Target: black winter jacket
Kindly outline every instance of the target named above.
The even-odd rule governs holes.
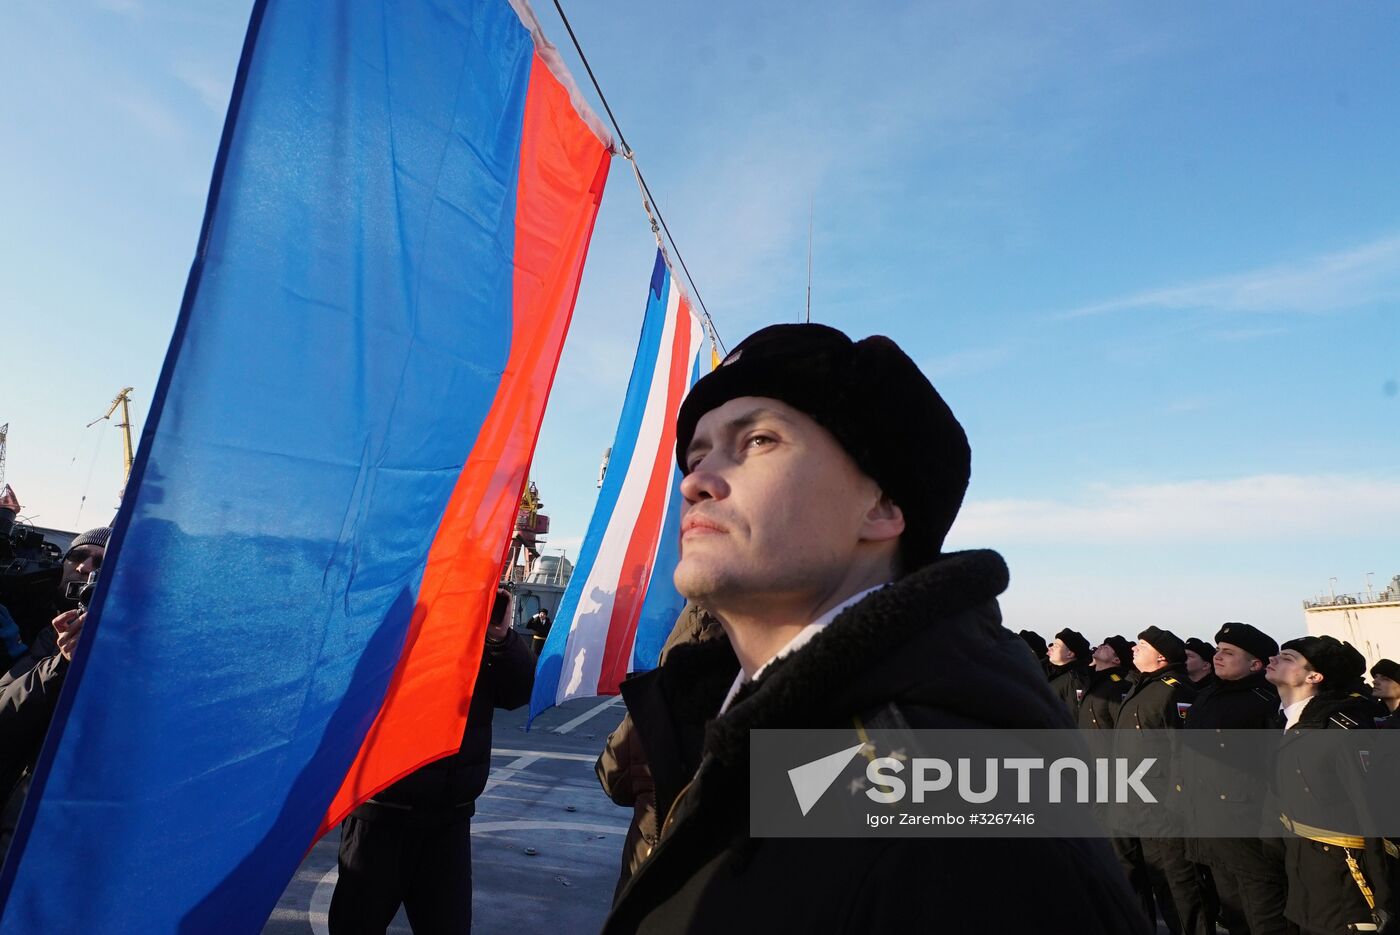
[[[995,597],[1007,586],[1007,571],[999,555],[986,551],[950,554],[867,597],[843,612],[801,650],[777,661],[739,692],[730,709],[709,724],[698,750],[691,733],[703,711],[715,714],[738,667],[728,639],[675,648],[664,666],[624,683],[624,697],[647,746],[664,819],[660,842],[622,892],[603,929],[605,933],[976,931],[1021,929],[1045,933],[1136,933],[1147,929],[1104,840],[1006,839],[753,839],[749,838],[749,731],[767,728],[849,728],[854,717],[869,725],[893,714],[913,728],[1061,728],[1071,724],[1019,637],[1002,627]],[[703,757],[683,795],[676,788],[697,752]]]
[[[1264,814],[1269,784],[1261,781],[1260,764],[1266,762],[1276,742],[1279,696],[1262,671],[1238,680],[1212,679],[1199,694],[1185,716],[1183,742],[1195,754],[1187,760],[1187,770],[1179,782],[1196,827],[1249,824],[1256,825],[1270,817]],[[1187,845],[1188,855],[1196,862],[1225,867],[1258,877],[1282,875],[1281,850],[1277,841],[1254,837],[1190,839]],[[1260,731],[1251,743],[1218,732],[1240,730]]]
[[[1076,663],[1066,667],[1049,682],[1052,693],[1064,704],[1071,719],[1077,719],[1080,704],[1088,688],[1093,671],[1087,664]]]
[[[1145,774],[1142,781],[1160,802],[1172,801],[1172,790],[1176,777],[1172,774],[1179,731],[1196,696],[1194,688],[1185,675],[1183,666],[1166,666],[1150,674],[1140,672],[1118,710],[1115,723],[1114,746],[1116,756],[1137,760],[1152,757],[1156,762]],[[1114,811],[1110,824],[1125,835],[1135,837],[1176,837],[1180,832],[1180,818],[1171,810],[1119,810]]]
[[[352,813],[355,817],[370,820],[404,816],[407,811],[426,821],[435,821],[447,814],[459,819],[472,817],[475,800],[483,790],[489,775],[493,712],[495,708],[514,709],[528,703],[533,685],[534,659],[524,639],[512,629],[499,646],[486,645],[475,684],[461,746],[458,752],[423,766],[379,793]]]
[[[1105,670],[1091,670],[1077,713],[1078,726],[1083,730],[1111,729],[1115,726],[1118,710],[1125,696],[1133,684],[1122,667],[1115,667]]]

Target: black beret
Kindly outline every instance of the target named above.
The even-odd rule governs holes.
[[[1081,634],[1076,631],[1066,628],[1056,633],[1056,638],[1075,654],[1077,660],[1086,662],[1089,658],[1092,648],[1088,640]]]
[[[1018,635],[1027,644],[1038,659],[1045,659],[1047,656],[1047,641],[1038,634],[1033,631],[1027,630],[1021,630]]]
[[[1284,643],[1282,649],[1291,649],[1304,657],[1312,669],[1324,677],[1324,689],[1345,689],[1362,677],[1366,670],[1364,657],[1347,642],[1338,641],[1334,636],[1304,636]]]
[[[1393,681],[1400,682],[1400,665],[1394,661],[1389,659],[1380,659],[1370,670],[1372,677],[1381,676],[1390,679]]]
[[[1159,628],[1155,626],[1150,626],[1139,634],[1138,638],[1146,642],[1165,658],[1170,665],[1182,665],[1185,661],[1185,645],[1182,640],[1170,631]]]
[[[701,417],[732,399],[749,396],[776,399],[802,412],[830,432],[858,466],[902,510],[906,526],[899,543],[906,571],[921,567],[937,556],[962,502],[970,476],[970,449],[965,433],[946,403],[913,361],[889,338],[877,335],[855,342],[839,330],[818,324],[777,324],[761,329],[739,343],[716,369],[699,380],[681,405],[677,419],[676,456],[681,472],[688,473],[685,456]]]
[[[1276,641],[1250,624],[1239,622],[1226,622],[1216,634],[1215,639],[1217,643],[1229,643],[1236,646],[1258,659],[1265,662],[1280,651]]]
[[[1130,665],[1132,661],[1132,643],[1128,640],[1120,635],[1114,635],[1106,638],[1103,643],[1111,647],[1118,657],[1121,665]]]
[[[1193,637],[1187,639],[1184,643],[1184,649],[1195,653],[1203,660],[1210,662],[1215,654],[1215,647],[1198,638]]]

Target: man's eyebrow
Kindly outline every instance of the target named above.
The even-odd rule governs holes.
[[[732,433],[743,430],[765,419],[770,419],[782,422],[789,425],[793,424],[792,420],[780,411],[765,407],[758,407],[743,414],[723,424],[722,430],[728,433]],[[705,449],[708,445],[693,437],[692,441],[686,450],[686,460],[690,458],[697,449]]]

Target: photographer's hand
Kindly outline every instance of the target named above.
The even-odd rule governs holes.
[[[86,617],[86,611],[71,610],[60,615],[52,621],[52,625],[58,636],[57,641],[58,649],[65,659],[71,662],[73,650],[76,644]]]

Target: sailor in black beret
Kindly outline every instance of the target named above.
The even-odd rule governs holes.
[[[1348,643],[1327,635],[1302,637],[1283,643],[1280,656],[1291,654],[1301,658],[1305,671],[1304,682],[1319,685],[1318,691],[1340,691],[1353,688],[1365,672],[1365,661],[1363,656]]]
[[[1110,649],[1117,660],[1110,664],[1125,667],[1132,665],[1132,642],[1120,635],[1114,635],[1105,638],[1102,644]]]
[[[1185,647],[1181,639],[1170,631],[1151,625],[1141,632],[1133,650],[1133,664],[1139,674],[1116,712],[1114,730],[1119,732],[1116,756],[1142,749],[1134,745],[1142,740],[1139,731],[1181,728],[1198,691],[1185,675]],[[1201,913],[1194,905],[1199,902],[1197,871],[1186,855],[1181,838],[1172,839],[1170,822],[1162,815],[1142,815],[1145,821],[1112,830],[1132,832],[1115,838],[1114,847],[1144,906],[1155,903],[1168,919],[1176,916],[1176,906],[1188,914],[1179,928],[1195,932]]]
[[[1184,641],[1186,671],[1189,678],[1198,689],[1204,688],[1213,675],[1213,665],[1212,661],[1215,653],[1215,647],[1201,639],[1192,637]]]
[[[1274,730],[1279,709],[1279,695],[1265,678],[1264,661],[1278,649],[1272,640],[1250,625],[1231,622],[1217,631],[1212,678],[1202,686],[1184,721],[1184,747],[1196,753],[1191,766],[1178,773],[1179,802],[1190,827],[1207,828],[1220,821],[1237,820],[1244,822],[1256,820],[1260,806],[1257,771],[1260,750],[1267,744],[1240,739],[1235,730]],[[1204,884],[1201,892],[1207,904],[1212,896],[1219,902],[1221,917],[1241,919],[1240,931],[1264,932],[1278,929],[1287,896],[1287,882],[1283,868],[1256,838],[1198,838],[1187,845],[1194,862],[1208,866],[1211,887]]]
[[[1139,644],[1134,647],[1135,663],[1141,671],[1147,672],[1156,671],[1161,665],[1184,666],[1186,661],[1184,642],[1172,632],[1152,625],[1138,634]],[[1139,664],[1138,656],[1142,651],[1143,644],[1162,658],[1160,662],[1149,655],[1146,659],[1146,665]]]
[[[1233,645],[1264,664],[1279,651],[1279,646],[1274,639],[1250,624],[1239,622],[1226,622],[1215,635],[1216,643]]]
[[[1092,660],[1090,643],[1082,634],[1066,627],[1058,632],[1055,639],[1049,646],[1048,657],[1050,664],[1059,669],[1050,680],[1051,691],[1065,704],[1070,716],[1077,719],[1079,705],[1088,686]]]
[[[1278,688],[1285,721],[1285,740],[1276,748],[1272,770],[1270,810],[1280,812],[1280,823],[1292,833],[1283,838],[1287,897],[1286,917],[1305,932],[1387,931],[1390,870],[1381,838],[1352,837],[1373,821],[1364,791],[1373,781],[1368,754],[1327,740],[1329,731],[1373,728],[1374,701],[1361,692],[1365,658],[1350,644],[1324,634],[1286,641],[1266,669],[1267,679]]]
[[[1389,713],[1378,726],[1390,728],[1400,728],[1400,718],[1396,713],[1400,706],[1400,665],[1393,660],[1382,658],[1370,670],[1373,682],[1373,696],[1385,705]]]
[[[1017,634],[1025,643],[1035,657],[1042,671],[1048,678],[1052,676],[1051,666],[1048,657],[1048,642],[1043,637],[1031,630],[1022,630]]]
[[[1129,678],[1128,665],[1132,659],[1132,644],[1120,635],[1108,637],[1091,651],[1092,669],[1089,673],[1077,714],[1077,724],[1082,729],[1113,729],[1119,705],[1133,684]]]

